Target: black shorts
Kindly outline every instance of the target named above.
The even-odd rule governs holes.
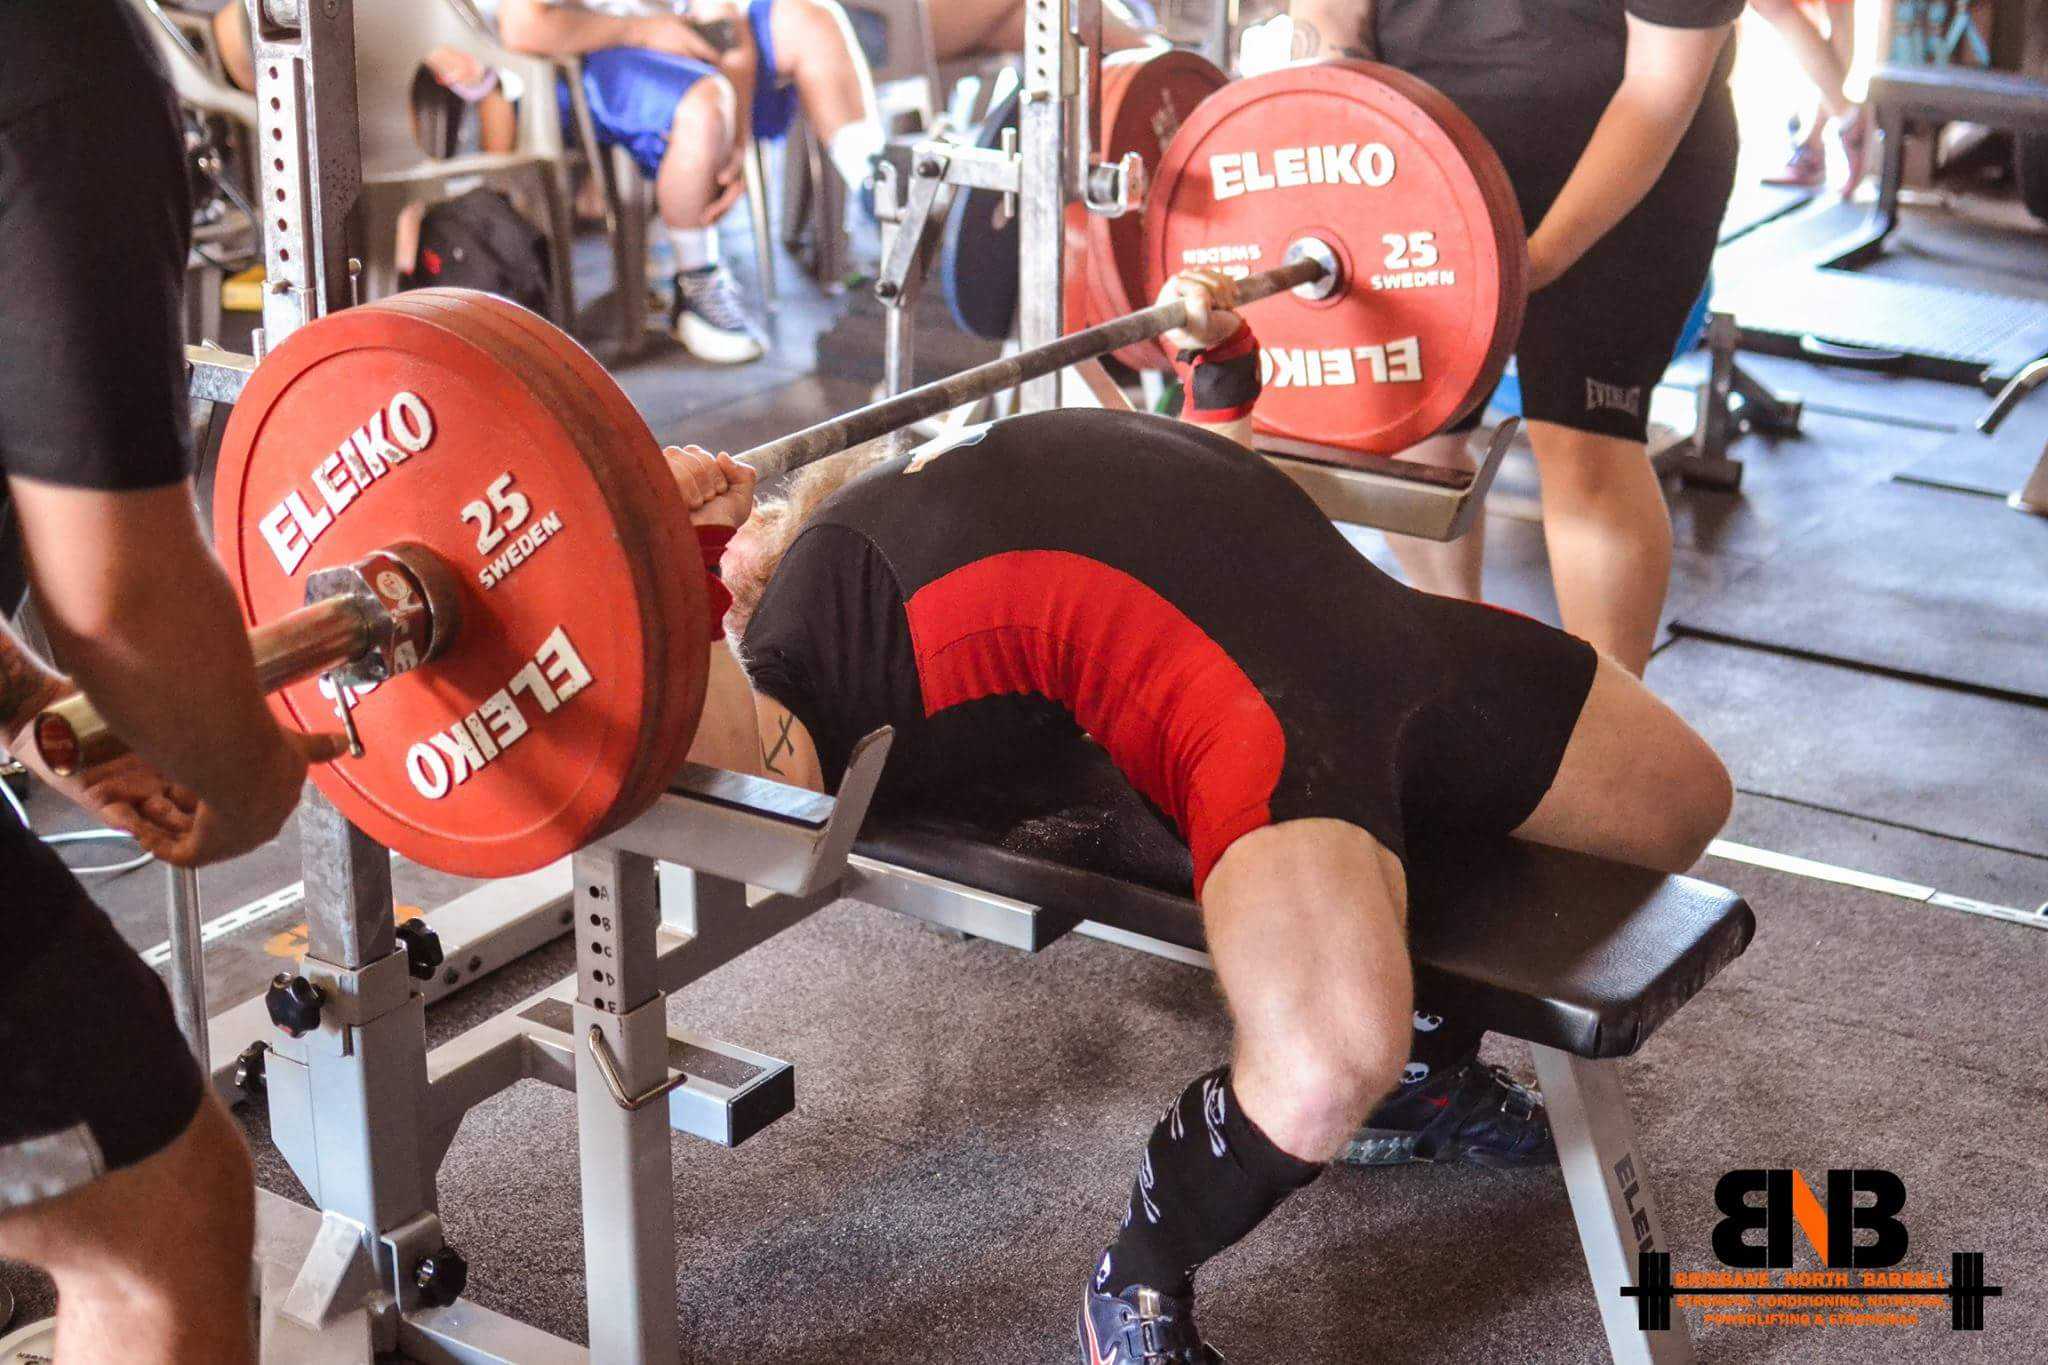
[[[190,1125],[203,1092],[200,1071],[175,1023],[167,991],[54,855],[16,828],[0,831],[0,931],[9,947],[0,956],[0,1213],[80,1188],[107,1171],[130,1166],[164,1149]]]
[[[1633,441],[1646,440],[1650,394],[1670,366],[1678,340],[1710,273],[1722,221],[1734,183],[1736,144],[1732,106],[1726,85],[1711,86],[1699,115],[1668,167],[1641,202],[1557,281],[1532,295],[1516,354],[1524,418]],[[1591,126],[1582,118],[1561,117],[1537,103],[1473,99],[1463,105],[1502,154],[1530,231],[1540,223],[1575,165]],[[1470,431],[1480,420],[1477,412],[1453,429]]]

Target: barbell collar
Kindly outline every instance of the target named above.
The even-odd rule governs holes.
[[[444,650],[457,629],[454,582],[440,558],[419,545],[399,544],[377,552],[345,568],[314,575],[308,587],[315,597],[302,608],[252,629],[249,636],[258,690],[267,695],[307,679],[341,670],[341,683],[356,685],[380,681],[427,661]],[[74,691],[41,711],[32,725],[33,740],[43,764],[56,776],[69,777],[120,756],[129,750],[86,694]]]
[[[984,397],[1185,326],[1189,317],[1185,300],[1172,300],[1069,334],[1044,345],[999,358],[830,419],[745,451],[738,458],[764,478],[772,478]],[[1306,254],[1287,264],[1237,280],[1234,307],[1247,305],[1330,276],[1331,264]]]

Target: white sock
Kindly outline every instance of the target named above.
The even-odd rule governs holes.
[[[884,147],[884,139],[879,126],[864,120],[848,123],[832,136],[827,147],[828,157],[851,190],[857,191],[870,176],[872,158]]]
[[[689,272],[717,265],[719,258],[717,230],[713,227],[685,228],[666,228],[672,246],[678,272]]]

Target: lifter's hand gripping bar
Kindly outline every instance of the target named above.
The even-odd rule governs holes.
[[[308,605],[250,631],[258,689],[267,695],[307,679],[333,672],[339,685],[375,684],[409,670],[444,652],[458,625],[453,578],[437,556],[419,545],[399,544],[341,568],[323,570],[308,577]],[[84,693],[72,692],[38,713],[31,732],[39,756],[51,773],[65,778],[121,756],[128,748]]]
[[[1185,300],[1175,300],[1130,313],[1040,346],[976,366],[752,448],[738,457],[765,478],[777,476],[981,398],[1188,325],[1189,313]],[[1333,277],[1333,259],[1308,253],[1272,270],[1255,273],[1237,281],[1232,307],[1249,304],[1304,285],[1317,285],[1320,293],[1343,285]]]

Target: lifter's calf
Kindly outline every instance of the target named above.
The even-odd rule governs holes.
[[[252,1167],[246,1143],[225,1108],[209,1092],[185,1131],[160,1153],[78,1189],[0,1219],[0,1255],[41,1264],[58,1284],[58,1365],[119,1360],[134,1365],[241,1365],[254,1359],[249,1284],[254,1224]]]
[[[1246,1236],[1291,1193],[1314,1179],[1380,1097],[1392,1090],[1407,1052],[1412,995],[1404,928],[1400,865],[1364,830],[1333,820],[1301,820],[1256,830],[1232,843],[1201,888],[1208,943],[1239,1034],[1235,1064],[1196,1079],[1171,1105],[1149,1138],[1124,1227],[1097,1270],[1097,1293],[1120,1296],[1141,1285],[1179,1300],[1192,1293],[1192,1274],[1210,1257]],[[1115,1314],[1117,1305],[1090,1300],[1096,1309]]]

